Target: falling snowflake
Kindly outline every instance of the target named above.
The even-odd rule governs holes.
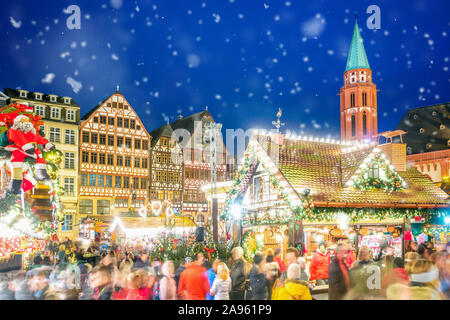
[[[72,90],[76,93],[78,93],[82,88],[82,83],[70,77],[67,77],[66,82],[68,84],[72,87]]]
[[[22,24],[22,21],[18,20],[20,21],[16,21],[11,15],[10,17],[10,21],[11,25],[15,28],[20,28]]]
[[[41,79],[41,82],[44,83],[48,83],[48,84],[52,83],[53,79],[55,78],[55,74],[53,73],[47,73],[45,77]]]
[[[116,61],[120,59],[119,58],[114,52],[111,56],[112,59]]]
[[[214,17],[214,21],[215,23],[219,23],[221,19],[221,16],[219,14],[213,13],[212,16]]]

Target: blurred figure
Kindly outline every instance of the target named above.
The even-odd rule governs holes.
[[[93,269],[93,271],[91,275],[90,284],[93,290],[92,298],[95,300],[110,300],[112,292],[112,281],[111,283],[112,276],[111,269],[103,265],[99,265]]]
[[[130,273],[127,278],[127,286],[125,292],[123,296],[123,300],[144,300],[144,298],[141,294],[141,287],[143,284],[143,276],[142,274],[135,271],[135,272]]]
[[[392,268],[384,274],[381,283],[381,292],[383,296],[386,296],[386,290],[389,286],[393,284],[398,283],[405,285],[409,285],[409,278],[407,273],[404,268],[404,264],[402,259],[398,257],[393,259]]]
[[[346,248],[345,244],[339,243],[336,248],[336,254],[331,260],[329,267],[328,274],[329,289],[328,294],[329,300],[341,300],[350,288],[350,283],[349,270],[345,263],[345,256]]]
[[[246,281],[247,277],[247,267],[245,262],[243,258],[243,251],[242,247],[234,247],[231,252],[233,263],[232,261],[231,273],[230,275],[232,283],[231,300],[244,300],[245,286]]]
[[[219,259],[215,259],[213,262],[212,266],[207,271],[207,275],[210,287],[211,287],[215,279],[217,271],[217,268],[220,261]],[[214,300],[214,298],[215,297],[211,296],[208,292],[206,300]]]
[[[160,300],[176,300],[177,296],[177,287],[176,282],[174,279],[174,265],[172,261],[167,261],[163,264],[162,269],[162,273],[163,277],[160,281]]]
[[[266,300],[268,297],[268,292],[267,288],[268,286],[264,271],[265,259],[264,255],[257,253],[254,256],[254,263],[249,275],[250,285],[252,293],[252,300]]]
[[[283,287],[278,290],[276,296],[272,297],[273,300],[312,300],[307,281],[298,280],[301,276],[301,265],[294,263],[289,266],[287,272],[287,278]]]
[[[430,260],[431,262],[431,256],[434,251],[435,251],[434,248],[433,244],[430,242],[426,241],[426,242],[420,244],[417,249],[417,253],[420,255],[421,259]]]
[[[272,249],[268,249],[266,258],[265,271],[265,275],[267,279],[268,289],[268,297],[272,297],[272,289],[275,283],[281,275],[281,274],[278,263],[274,261],[273,251]]]
[[[225,263],[219,262],[217,266],[217,274],[215,278],[210,290],[210,295],[213,296],[214,300],[231,300],[229,295],[231,291],[232,286],[231,281],[229,274],[229,270]]]
[[[46,300],[49,293],[49,281],[48,277],[49,275],[49,271],[47,270],[41,270],[35,269],[36,272],[34,272],[31,278],[28,283],[30,290],[32,293],[34,299],[37,300]]]
[[[446,299],[450,299],[450,259],[449,254],[445,251],[439,251],[437,254],[436,258],[436,262],[435,264],[438,269],[439,273],[439,277],[440,285],[442,293],[446,296]]]
[[[417,260],[420,259],[420,255],[418,253],[414,252],[407,252],[405,255],[405,269],[408,275],[411,274],[411,271],[413,263]]]
[[[324,285],[328,284],[328,267],[330,263],[330,256],[327,251],[324,243],[320,243],[318,248],[313,257],[310,266],[310,280],[317,285]]]
[[[198,252],[196,261],[187,266],[186,270],[181,273],[179,282],[178,293],[179,297],[185,300],[205,300],[206,295],[209,291],[209,285],[207,277],[205,268],[203,267],[204,259],[204,255]]]
[[[350,266],[348,267],[351,269],[357,268],[371,263],[373,262],[371,259],[371,254],[370,249],[366,246],[361,246],[359,250],[358,257],[356,261]]]
[[[149,267],[149,256],[147,251],[143,251],[140,255],[138,255],[136,260],[133,266],[134,269],[140,268],[144,268]]]
[[[349,240],[346,242],[347,248],[347,253],[346,251],[345,261],[349,269],[350,268],[351,268],[353,264],[356,260],[355,250]]]
[[[68,263],[68,258],[66,254],[66,249],[65,245],[60,245],[58,253],[58,264],[60,265]]]
[[[275,250],[274,257],[274,261],[278,263],[280,271],[283,274],[286,270],[286,266],[285,266],[281,257],[281,250],[280,248],[276,248]]]
[[[178,289],[179,284],[179,280],[181,273],[185,270],[188,263],[187,262],[188,258],[185,258],[180,261],[180,265],[179,266],[175,272],[175,274],[174,278],[176,282]]]

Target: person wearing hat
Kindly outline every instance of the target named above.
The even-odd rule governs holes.
[[[252,292],[253,300],[266,300],[268,296],[268,285],[264,270],[265,260],[265,256],[259,253],[256,253],[253,260],[254,263],[249,275],[250,285]]]
[[[273,297],[273,300],[313,300],[308,286],[308,282],[301,280],[297,280],[301,278],[301,267],[298,263],[294,263],[289,266],[287,272],[287,279],[283,287],[278,290],[277,295]]]

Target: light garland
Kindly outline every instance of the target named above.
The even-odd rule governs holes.
[[[348,181],[347,186],[352,186],[358,189],[368,190],[373,189],[383,189],[386,191],[399,191],[406,187],[406,183],[399,175],[378,148],[374,148],[373,150],[358,169],[353,177]],[[374,167],[378,168],[378,172],[380,173],[379,177],[370,177],[369,171]]]

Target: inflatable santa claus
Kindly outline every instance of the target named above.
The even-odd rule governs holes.
[[[12,152],[11,160],[12,174],[11,180],[8,191],[14,194],[20,194],[23,189],[24,160],[28,157],[36,159],[35,170],[35,179],[38,181],[45,181],[50,179],[46,169],[46,162],[41,151],[37,146],[40,145],[44,145],[44,151],[54,150],[55,146],[39,134],[31,120],[27,115],[17,115],[13,121],[13,125],[7,130],[7,135],[10,145],[4,148],[4,149]]]

